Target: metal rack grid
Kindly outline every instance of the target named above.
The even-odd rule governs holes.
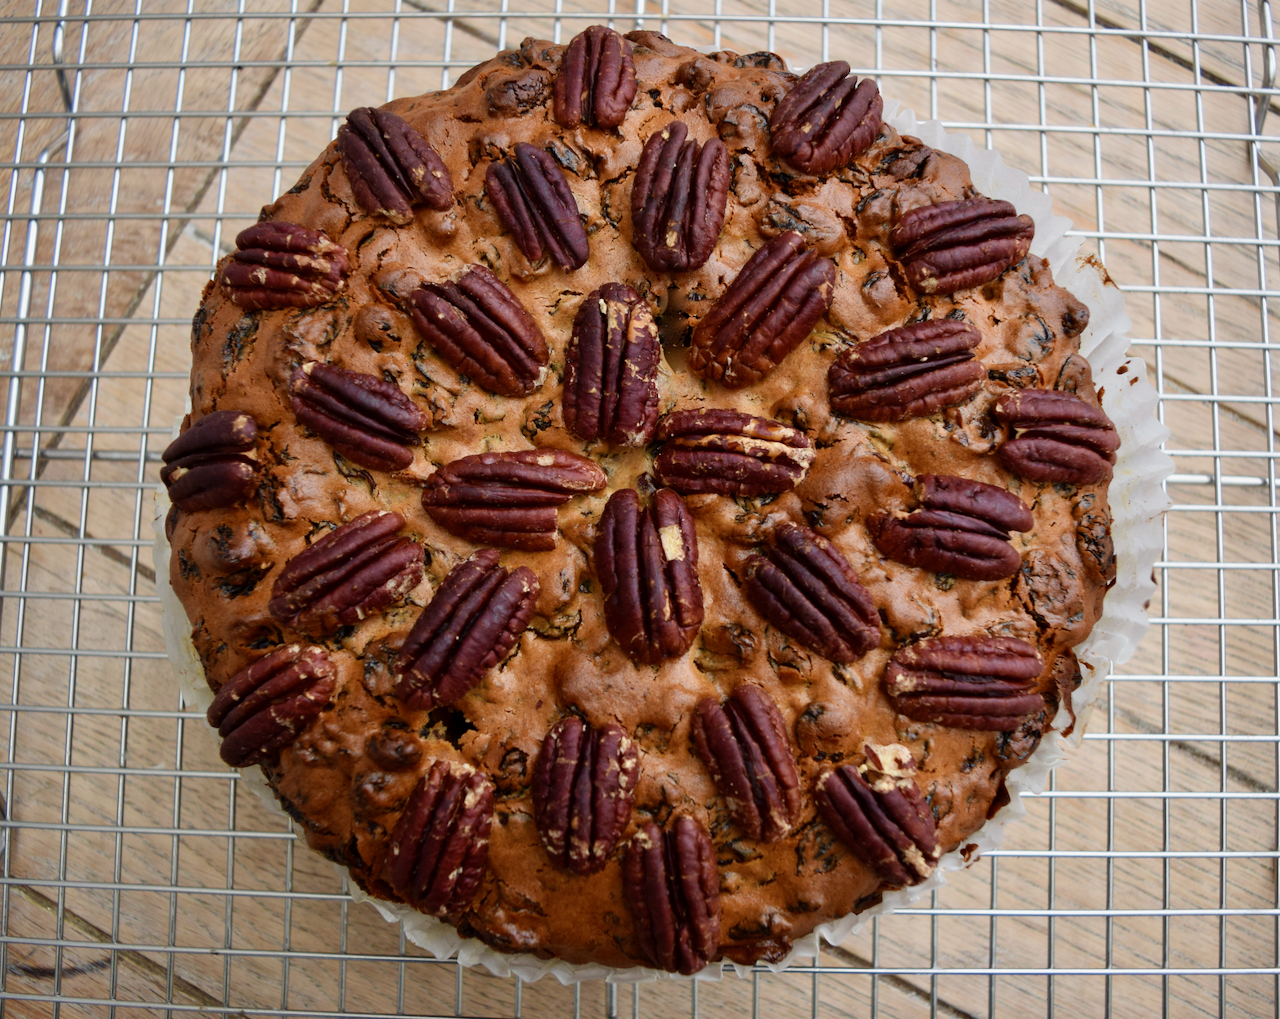
[[[1277,898],[1280,570],[1271,335],[1280,212],[1280,141],[1264,133],[1277,70],[1268,3],[1122,0],[696,0],[638,4],[491,0],[27,0],[7,6],[0,38],[0,177],[7,192],[0,259],[0,346],[8,344],[0,482],[5,507],[0,666],[9,673],[7,703],[0,704],[0,763],[7,814],[0,879],[0,1013],[11,1016],[212,1014],[707,1015],[1275,1014],[1280,966],[1280,902]],[[188,318],[212,266],[264,197],[287,187],[351,107],[439,87],[462,69],[529,34],[558,40],[605,16],[616,26],[656,28],[687,44],[779,52],[800,67],[838,55],[881,78],[886,94],[1002,152],[1048,192],[1120,283],[1134,321],[1134,352],[1147,359],[1177,465],[1151,632],[1134,660],[1111,679],[1084,746],[1005,844],[928,901],[821,953],[816,966],[713,983],[527,985],[425,958],[367,907],[351,905],[339,880],[222,767],[198,717],[180,709],[163,650],[149,546],[157,460],[186,394]]]

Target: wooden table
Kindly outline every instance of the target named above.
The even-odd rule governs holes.
[[[1057,1],[706,0],[671,5],[665,31],[681,43],[776,51],[801,66],[832,56],[878,72],[885,92],[920,113],[956,123],[1043,183],[1126,291],[1135,353],[1147,359],[1178,463],[1151,631],[1093,715],[1092,735],[1008,839],[1005,852],[954,878],[927,913],[900,915],[822,952],[819,971],[709,983],[624,986],[524,984],[426,960],[368,907],[349,904],[333,868],[298,845],[288,827],[230,780],[202,723],[180,710],[164,653],[149,545],[158,454],[184,404],[189,318],[212,265],[266,197],[288,187],[348,108],[440,87],[445,77],[528,35],[567,37],[588,22],[567,15],[599,7],[566,0],[558,24],[546,0],[519,5],[528,16],[441,19],[444,2],[200,0],[187,20],[178,0],[106,1],[68,7],[64,51],[77,109],[69,163],[57,136],[67,127],[49,57],[57,8],[9,2],[0,36],[0,152],[8,154],[0,344],[5,365],[24,341],[26,378],[8,391],[14,447],[0,649],[9,703],[0,712],[10,833],[0,916],[7,965],[0,1008],[10,1016],[109,1015],[108,1001],[140,1003],[115,1015],[161,1015],[166,1009],[296,1010],[554,1016],[585,1013],[813,1016],[1013,1015],[1189,1014],[1275,1015],[1277,950],[1277,546],[1270,334],[1277,252],[1274,189],[1259,187],[1248,136],[1263,66],[1255,4]],[[27,220],[39,153],[50,145],[36,234]],[[644,27],[663,28],[663,8],[649,4]],[[999,969],[997,975],[901,972]],[[15,325],[29,283],[28,318]],[[467,6],[494,15],[494,0]]]

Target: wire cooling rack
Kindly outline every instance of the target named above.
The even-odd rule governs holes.
[[[1266,133],[1277,71],[1268,3],[1182,0],[699,0],[634,6],[485,0],[202,0],[13,0],[0,29],[0,175],[7,189],[0,268],[0,345],[8,344],[0,482],[5,507],[0,666],[10,677],[0,727],[5,824],[0,892],[0,1012],[10,1016],[277,1015],[383,1014],[701,1016],[1276,1014],[1278,962],[1276,681],[1280,607],[1271,304],[1276,292],[1279,141]],[[198,717],[180,708],[163,649],[149,549],[157,459],[186,395],[189,317],[215,261],[265,198],[287,188],[351,108],[446,85],[465,67],[531,35],[561,40],[605,16],[617,27],[658,29],[687,44],[779,52],[797,66],[836,56],[880,77],[885,93],[1003,153],[1048,192],[1120,283],[1134,321],[1134,351],[1148,360],[1176,463],[1151,632],[1135,658],[1111,680],[1083,747],[1006,843],[930,899],[822,952],[815,966],[713,983],[527,985],[425,958],[366,907],[350,903],[338,878],[224,769]]]

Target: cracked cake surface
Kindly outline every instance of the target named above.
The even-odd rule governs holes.
[[[1118,444],[1078,347],[1089,313],[1030,251],[1031,219],[975,191],[965,163],[882,124],[879,91],[837,61],[796,76],[773,54],[698,53],[648,31],[621,36],[597,25],[563,46],[532,39],[468,71],[449,89],[354,112],[338,136],[221,262],[192,324],[191,412],[166,456],[172,575],[210,685],[227,763],[258,765],[312,848],[344,866],[371,895],[407,903],[502,951],[693,973],[714,959],[777,960],[818,925],[878,902],[884,890],[921,881],[1005,802],[1004,778],[1029,757],[1080,679],[1071,649],[1090,633],[1115,568],[1106,491]]]

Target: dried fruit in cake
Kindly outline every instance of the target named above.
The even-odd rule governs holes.
[[[890,886],[901,887],[920,883],[931,875],[936,868],[941,849],[937,839],[936,822],[915,781],[916,762],[907,748],[897,744],[877,745],[865,744],[865,763],[859,766],[848,764],[820,774],[813,792],[819,815],[851,851],[880,874]]]
[[[749,557],[743,582],[744,592],[768,624],[836,663],[850,664],[880,644],[880,619],[874,601],[845,556],[822,536],[808,528],[786,522],[776,527],[765,552]]]
[[[549,551],[556,546],[556,509],[578,494],[602,490],[608,481],[603,470],[588,458],[557,449],[529,450],[478,454],[455,460],[436,471],[427,481],[422,493],[422,504],[431,518],[448,532],[475,542],[531,551]]]
[[[217,728],[222,740],[219,755],[232,767],[245,767],[263,762],[291,743],[325,707],[336,684],[337,670],[323,648],[291,644],[277,649],[236,674],[219,689],[206,714],[209,725]]]
[[[788,834],[802,809],[799,781],[792,744],[778,706],[759,685],[743,681],[723,704],[718,699],[706,698],[698,702],[691,726],[691,740],[700,757],[706,762],[739,827],[751,838],[773,843]]]
[[[1104,412],[1071,393],[1044,389],[1026,389],[1003,394],[994,405],[991,412],[997,421],[1019,433],[1001,445],[999,455],[1009,470],[1029,480],[1054,483],[1093,484],[1110,480],[1120,440],[1113,424]]]
[[[981,334],[968,323],[953,319],[925,320],[884,332],[842,353],[829,368],[828,378],[831,406],[835,411],[865,421],[899,421],[963,403],[980,390],[986,377],[985,366],[974,358],[973,350],[981,341]]]
[[[595,571],[604,593],[604,616],[610,634],[634,662],[652,665],[687,652],[703,621],[703,594],[698,575],[697,537],[692,518],[678,493],[666,488],[655,492],[648,507],[642,507],[638,493],[632,489],[620,489],[611,496],[602,514],[595,543]]]
[[[500,565],[496,549],[483,549],[448,572],[405,640],[396,665],[401,675],[396,695],[411,711],[452,704],[483,678],[515,645],[530,620],[539,590],[538,577],[524,565],[510,571]]]
[[[595,728],[572,714],[556,722],[543,741],[533,775],[532,790],[535,823],[547,854],[557,866],[576,874],[594,873],[605,866],[629,823],[635,785],[639,775],[639,755],[636,745],[618,724],[609,722]]]
[[[916,720],[972,730],[1011,731],[1045,708],[1044,696],[1033,688],[1044,669],[1034,647],[1021,639],[975,635],[947,635],[923,640],[896,651],[883,675],[884,688],[898,712]]]

